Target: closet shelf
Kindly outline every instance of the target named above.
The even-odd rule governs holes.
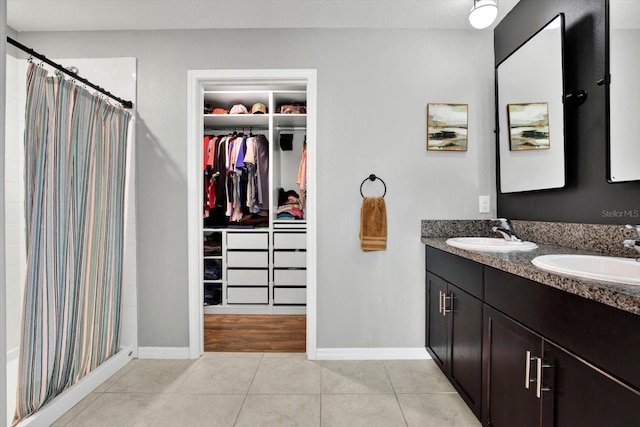
[[[307,114],[273,114],[274,126],[287,127],[299,127],[306,126],[307,118]]]
[[[223,108],[230,109],[235,104],[243,104],[249,111],[254,103],[259,102],[268,105],[269,101],[269,92],[261,91],[216,91],[214,92],[205,92],[203,96],[205,104],[209,104],[214,108]]]
[[[225,127],[234,126],[247,128],[251,126],[262,126],[267,127],[269,123],[269,115],[259,114],[250,115],[250,114],[225,115],[205,114],[203,120],[205,128],[214,128],[217,126],[223,126]]]

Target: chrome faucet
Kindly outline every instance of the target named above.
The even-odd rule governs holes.
[[[515,233],[514,228],[512,224],[508,219],[504,218],[499,218],[494,221],[500,221],[500,225],[492,227],[492,231],[501,234],[504,239],[508,241],[521,242],[521,240]]]
[[[631,239],[625,240],[622,242],[625,247],[636,250],[640,255],[640,225],[636,225],[634,226],[627,224],[625,227],[629,229],[635,229],[638,235],[638,239],[636,240]],[[640,261],[640,258],[637,259]]]

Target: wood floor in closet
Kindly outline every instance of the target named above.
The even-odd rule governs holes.
[[[204,352],[305,352],[306,346],[306,315],[249,315],[205,314],[204,319]]]

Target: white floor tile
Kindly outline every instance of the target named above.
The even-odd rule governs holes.
[[[287,357],[283,358],[263,358],[261,362],[248,394],[319,394],[321,391],[321,366],[320,362],[316,362],[297,357]]]
[[[396,393],[427,393],[454,392],[455,390],[433,360],[397,360],[393,361],[384,361],[391,382]]]
[[[240,353],[208,353],[197,361],[181,360],[134,360],[56,422],[54,427],[99,426],[178,426],[279,427],[292,426],[315,427],[392,427],[397,426],[414,427],[477,427],[481,425],[464,402],[457,394],[434,362],[430,360],[398,361],[310,361],[300,354]]]
[[[328,427],[337,427],[341,426],[348,427],[402,427],[406,426],[402,412],[398,404],[395,394],[390,393],[388,394],[356,394],[322,395],[321,425]]]
[[[173,395],[169,397],[165,404],[157,413],[153,421],[153,427],[173,427],[177,426],[200,427],[226,427],[233,426],[246,395],[219,395],[203,394],[201,395]]]
[[[248,395],[240,413],[235,427],[287,427],[291,426],[308,427],[320,426],[320,395],[304,394],[306,395]]]
[[[185,394],[246,394],[250,386],[260,362],[260,358],[234,357],[220,358],[213,358],[201,359],[196,362],[183,383],[176,389],[176,393]]]
[[[398,399],[403,412],[407,421],[408,427],[480,427],[481,423],[477,419],[459,395],[455,393],[432,393],[430,394],[399,394]]]
[[[135,360],[130,362],[131,368],[112,385],[108,388],[107,392],[166,393],[173,393],[185,379],[188,371],[195,362],[186,360]]]
[[[382,361],[326,361],[322,363],[322,392],[326,394],[349,393],[393,393],[393,389]]]
[[[141,427],[154,426],[153,422],[158,411],[164,407],[170,396],[165,394],[121,393],[102,393],[99,397],[92,402],[66,425],[69,427],[84,427],[88,426],[95,427],[107,427],[122,426]]]

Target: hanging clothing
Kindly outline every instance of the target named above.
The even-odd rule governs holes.
[[[306,136],[305,134],[303,145],[296,183],[299,185],[300,191],[300,197],[303,208],[304,206],[306,197],[307,177],[307,149]]]
[[[256,141],[257,173],[257,183],[258,205],[261,210],[268,210],[270,205],[269,188],[269,143],[267,139],[264,135],[258,135]]]
[[[205,223],[211,226],[238,224],[268,225],[269,200],[269,143],[265,135],[248,136],[244,135],[225,135],[216,137],[205,136],[203,143],[207,146],[204,150],[207,159],[203,164],[205,176],[204,206],[205,212]],[[259,218],[251,215],[259,214]]]
[[[213,167],[215,160],[218,137],[205,136],[203,142],[204,151],[203,152],[203,169],[204,173],[203,190],[203,197],[204,201],[203,206],[203,217],[209,217],[211,209],[215,207],[216,191],[216,183],[217,173],[214,172]]]

